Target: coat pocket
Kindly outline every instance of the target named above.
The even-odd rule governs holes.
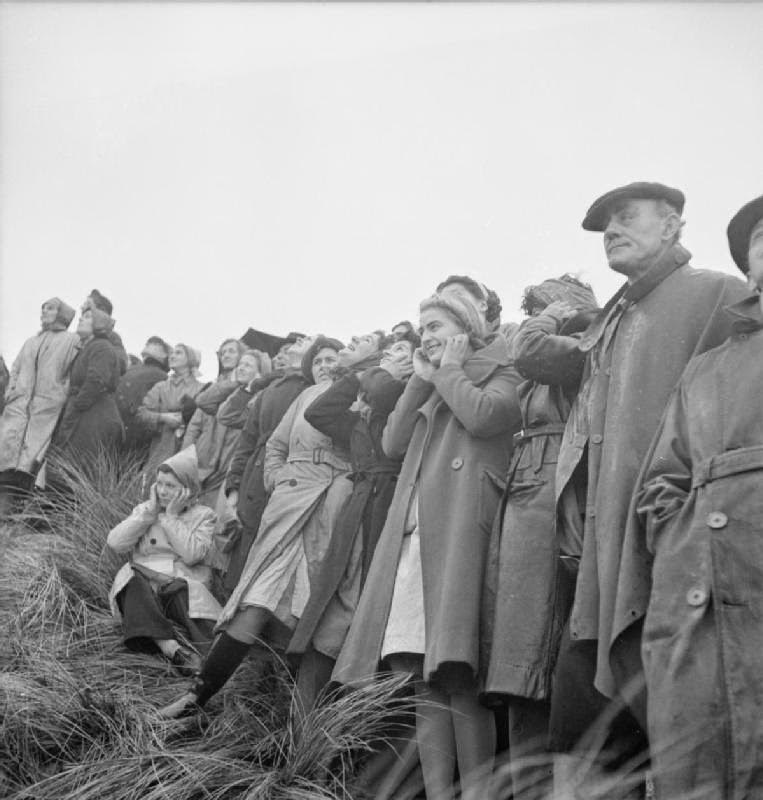
[[[493,526],[506,485],[505,480],[490,470],[484,468],[480,475],[478,518],[480,527],[489,537]]]

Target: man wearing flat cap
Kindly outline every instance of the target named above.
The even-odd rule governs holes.
[[[691,357],[723,342],[730,332],[730,320],[722,309],[746,295],[744,283],[731,276],[689,266],[690,254],[680,243],[684,195],[677,189],[658,183],[638,182],[609,191],[592,204],[582,223],[584,229],[601,233],[609,267],[627,278],[581,338],[578,346],[586,355],[581,389],[569,416],[560,451],[557,472],[557,497],[561,503],[577,496],[583,518],[582,532],[560,526],[559,535],[569,555],[580,557],[575,598],[557,666],[552,709],[552,746],[569,750],[602,709],[606,699],[622,695],[642,727],[646,727],[644,691],[628,692],[632,684],[643,681],[640,653],[641,626],[649,597],[650,556],[641,537],[629,525],[631,500],[643,459],[672,391]]]
[[[644,465],[635,504],[653,559],[652,590],[643,631],[643,655],[648,697],[648,724],[657,797],[690,797],[700,800],[731,800],[763,797],[763,670],[760,663],[763,646],[763,419],[760,406],[763,381],[763,316],[760,291],[763,281],[763,196],[745,205],[727,226],[731,255],[756,292],[726,310],[734,330],[724,345],[692,359],[672,397]]]

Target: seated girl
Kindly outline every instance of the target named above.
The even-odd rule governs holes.
[[[121,618],[125,645],[134,650],[157,649],[185,674],[194,673],[200,665],[199,654],[177,642],[177,625],[199,651],[205,652],[211,639],[213,627],[221,608],[211,593],[212,569],[205,562],[212,545],[215,515],[211,509],[196,502],[200,487],[195,447],[189,447],[163,462],[159,467],[149,500],[138,505],[129,517],[114,528],[108,535],[107,544],[114,552],[130,554],[130,560],[118,571],[110,593],[112,611],[117,619]]]

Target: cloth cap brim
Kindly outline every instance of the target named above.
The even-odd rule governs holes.
[[[664,200],[674,207],[679,215],[682,214],[685,202],[685,195],[678,189],[654,182],[636,182],[612,190],[599,197],[590,207],[582,223],[583,229],[596,232],[603,232],[608,224],[612,206],[617,202],[628,199],[645,199]]]
[[[755,226],[763,217],[763,195],[744,205],[732,218],[727,227],[727,234],[731,256],[739,269],[746,275],[749,270],[749,262],[748,264],[750,234]]]

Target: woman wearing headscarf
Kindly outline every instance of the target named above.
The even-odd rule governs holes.
[[[427,797],[453,798],[456,764],[461,777],[461,797],[475,800],[488,796],[496,740],[493,713],[478,702],[483,667],[479,649],[480,600],[491,527],[500,496],[500,486],[509,462],[513,434],[520,423],[516,386],[520,379],[513,369],[505,339],[496,336],[485,346],[488,330],[479,301],[468,293],[428,297],[420,306],[421,346],[414,354],[414,372],[390,417],[381,440],[388,458],[405,456],[394,496],[349,633],[336,664],[332,678],[346,684],[360,684],[377,672],[382,659],[394,670],[414,673],[417,704],[417,740]]]
[[[195,711],[220,689],[235,671],[268,623],[274,620],[293,630],[308,601],[315,576],[326,551],[337,515],[353,486],[346,476],[350,467],[346,453],[336,448],[331,439],[311,426],[304,418],[305,409],[331,385],[332,370],[336,365],[340,342],[321,336],[316,338],[303,357],[302,367],[305,377],[313,383],[292,404],[268,441],[266,448],[264,479],[271,496],[262,518],[259,533],[251,549],[240,580],[223,610],[218,623],[219,634],[206,658],[198,679],[190,691],[160,712],[164,717],[176,717]],[[313,683],[315,678],[301,669],[297,679]]]
[[[66,400],[69,387],[69,369],[78,351],[80,340],[76,334],[66,331],[75,315],[74,309],[56,297],[42,303],[40,318],[41,331],[25,342],[12,366],[5,396],[5,407],[0,418],[0,505],[4,505],[16,493],[30,490],[47,450]]]
[[[556,462],[567,418],[578,388],[584,358],[564,371],[552,369],[543,355],[555,337],[576,337],[589,325],[598,307],[591,287],[568,274],[525,289],[522,308],[529,315],[514,337],[516,367],[525,379],[518,389],[523,428],[514,437],[514,449],[491,549],[485,588],[483,642],[488,670],[485,691],[491,702],[508,704],[508,735],[514,798],[535,797],[552,777],[550,759],[543,759],[548,734],[549,706],[553,670],[574,590],[574,570],[557,535],[555,489]],[[571,529],[581,528],[578,507],[561,509],[572,522]]]
[[[182,411],[184,397],[195,398],[203,387],[203,383],[196,377],[201,358],[199,351],[181,342],[173,348],[169,357],[169,364],[172,374],[165,380],[154,385],[144,397],[137,411],[137,418],[144,428],[153,434],[147,463],[150,472],[172,455],[177,452],[181,444],[184,427]]]
[[[90,306],[81,312],[76,332],[81,340],[81,348],[71,367],[69,394],[61,422],[55,437],[55,444],[68,456],[80,462],[82,466],[93,465],[93,460],[99,452],[112,453],[116,451],[123,437],[123,426],[115,398],[115,394],[121,371],[119,356],[107,338],[115,322],[107,313]]]
[[[208,646],[220,607],[211,593],[212,571],[206,560],[211,547],[215,519],[213,510],[197,503],[199,487],[196,451],[191,447],[169,458],[159,466],[147,501],[136,506],[131,515],[108,533],[107,545],[117,553],[130,553],[130,560],[118,571],[109,596],[113,614],[122,624],[123,639],[128,648],[138,650],[158,648],[165,657],[182,670],[192,672],[200,666],[200,656],[177,643],[174,625],[181,626],[197,649],[204,652]]]
[[[232,338],[224,340],[217,353],[219,369],[216,381],[196,395],[196,409],[188,424],[183,440],[183,449],[195,443],[198,455],[201,486],[200,502],[211,507],[216,506],[220,489],[235,448],[240,431],[226,426],[217,420],[216,413],[221,402],[239,386],[234,374],[241,356],[247,348],[241,341]]]

